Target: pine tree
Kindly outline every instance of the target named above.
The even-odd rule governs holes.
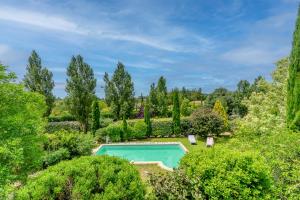
[[[49,116],[53,107],[55,98],[52,92],[52,91],[54,87],[53,74],[47,69],[42,67],[41,60],[41,59],[37,53],[33,50],[31,55],[28,60],[27,71],[24,77],[24,84],[26,88],[30,91],[35,92],[42,94],[45,98],[46,106],[47,104],[47,109],[44,115],[45,116]]]
[[[67,76],[68,76],[66,88],[67,95],[67,100],[70,111],[76,118],[81,124],[82,129],[85,133],[88,131],[89,119],[89,115],[91,111],[91,107],[92,103],[95,98],[96,79],[94,78],[94,74],[92,69],[89,65],[84,62],[82,57],[79,55],[75,57],[73,56],[69,65],[67,69]]]
[[[173,93],[173,111],[172,115],[173,121],[173,133],[176,134],[180,134],[181,130],[180,129],[180,108],[179,97],[179,93],[178,89],[175,89]]]
[[[226,127],[227,129],[229,124],[228,121],[228,117],[226,112],[220,100],[216,100],[215,105],[214,103],[213,111],[217,113],[218,113],[218,114],[223,120],[225,129]]]
[[[94,102],[93,100],[92,109],[92,132],[95,133],[97,129],[98,130],[100,127],[100,111],[99,104],[97,100],[95,100]]]
[[[158,115],[161,117],[165,117],[167,113],[168,109],[167,100],[167,94],[166,79],[162,76],[161,76],[158,81],[157,88],[156,87],[157,95],[157,103]]]
[[[296,23],[296,25],[293,37],[293,42],[292,49],[290,57],[289,73],[287,95],[287,118],[288,126],[292,128],[294,128],[300,130],[300,126],[298,126],[300,122],[296,121],[299,120],[300,111],[300,6],[298,9],[298,15]]]
[[[146,123],[147,127],[147,128],[146,134],[149,138],[152,133],[151,115],[150,114],[150,102],[148,97],[146,100],[144,111],[144,122]]]
[[[107,73],[106,72],[104,76],[105,88],[105,97],[106,101],[111,107],[115,119],[119,119],[124,116],[125,114],[127,119],[130,115],[131,115],[134,108],[135,103],[134,94],[134,85],[131,79],[131,77],[129,73],[125,70],[125,66],[121,63],[119,62],[115,71],[111,79],[109,79],[109,77]]]

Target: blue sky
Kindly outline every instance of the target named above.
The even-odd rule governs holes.
[[[112,73],[118,61],[122,62],[131,74],[134,82],[136,95],[142,93],[147,94],[151,83],[156,82],[160,75],[166,76],[169,89],[177,87],[197,88],[201,87],[205,92],[209,92],[218,87],[223,86],[229,89],[235,89],[237,82],[241,79],[253,80],[256,76],[261,75],[268,77],[274,68],[274,64],[278,59],[288,55],[291,49],[292,35],[298,7],[298,1],[294,0],[165,0],[128,0],[124,1],[78,0],[0,0],[0,24],[1,28],[0,45],[0,62],[11,67],[22,80],[25,72],[28,57],[34,48],[42,58],[43,65],[53,72],[56,85],[54,92],[56,96],[65,96],[66,69],[72,55],[81,54],[87,63],[93,67],[97,82],[97,95],[103,98],[103,76],[104,72]]]

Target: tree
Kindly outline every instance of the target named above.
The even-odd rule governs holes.
[[[210,109],[206,108],[201,108],[195,111],[194,111],[191,117],[192,123],[192,128],[194,133],[200,136],[204,137],[216,135],[217,137],[224,129],[224,123],[221,117],[215,112]]]
[[[45,96],[46,106],[47,104],[47,109],[44,115],[49,116],[53,107],[55,98],[52,92],[52,91],[54,87],[54,81],[52,80],[53,76],[52,72],[50,72],[47,68],[43,68],[41,63],[41,59],[37,53],[33,50],[31,55],[28,60],[27,71],[24,77],[24,84],[27,89],[32,92],[37,92]]]
[[[66,91],[68,95],[67,98],[68,103],[71,114],[73,114],[80,123],[82,128],[85,133],[88,131],[89,123],[88,124],[89,119],[89,115],[91,111],[91,106],[93,101],[95,97],[96,79],[94,78],[94,74],[92,68],[88,64],[84,62],[82,57],[79,55],[75,57],[73,56],[69,65],[67,72],[68,79],[67,80]]]
[[[40,168],[41,166],[42,148],[41,138],[39,135],[43,130],[45,123],[43,115],[46,110],[46,106],[43,95],[33,92],[25,91],[23,85],[11,82],[17,77],[12,73],[7,73],[7,67],[0,65],[0,142],[0,199],[7,199],[2,197],[4,185],[18,180],[22,180],[26,179],[27,175]]]
[[[129,73],[125,70],[125,66],[121,63],[119,62],[115,71],[111,79],[109,79],[109,77],[107,73],[106,72],[104,76],[105,88],[105,98],[108,104],[110,105],[115,119],[119,119],[125,115],[127,119],[129,117],[130,117],[134,108],[135,101],[134,96],[134,85],[131,79],[131,77]]]
[[[167,113],[168,109],[167,94],[166,79],[162,76],[161,76],[158,81],[157,88],[156,87],[157,95],[157,100],[158,106],[157,104],[158,109],[158,113],[160,117],[165,117]]]
[[[100,113],[99,104],[97,100],[95,100],[94,102],[93,100],[92,109],[92,130],[94,134],[98,128],[99,130],[100,126]]]
[[[220,100],[217,100],[215,103],[213,110],[215,112],[219,114],[223,120],[225,129],[228,128],[228,117],[226,112]]]
[[[175,134],[179,134],[181,132],[180,125],[180,108],[179,97],[179,93],[178,89],[175,89],[173,95],[173,110],[172,114],[173,122],[173,133]]]
[[[237,93],[243,98],[247,97],[248,98],[250,96],[251,92],[251,87],[250,83],[246,80],[240,80],[237,86]]]
[[[123,119],[123,125],[122,123],[123,134],[121,136],[121,141],[125,141],[123,140],[127,139],[128,135],[128,125],[126,120],[126,116],[124,114]]]
[[[191,113],[191,108],[189,104],[190,104],[190,101],[186,98],[184,98],[181,104],[181,108],[180,108],[182,116],[189,116]]]
[[[297,119],[299,119],[300,111],[300,59],[299,61],[300,53],[300,6],[298,9],[298,15],[296,23],[295,31],[294,32],[292,50],[290,55],[289,74],[288,78],[287,101],[287,120],[288,126],[295,129],[300,130],[300,126],[297,126],[300,122],[297,122]]]
[[[157,90],[154,83],[152,83],[150,87],[149,97],[150,103],[151,113],[154,117],[155,116],[158,114],[158,99]]]
[[[144,122],[146,123],[147,127],[146,135],[149,137],[152,133],[151,115],[150,114],[150,102],[148,97],[146,100],[144,112]]]

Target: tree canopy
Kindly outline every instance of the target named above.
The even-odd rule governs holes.
[[[81,124],[83,132],[88,132],[89,119],[89,115],[91,111],[91,107],[92,103],[95,98],[96,79],[94,78],[94,74],[92,68],[88,64],[84,62],[82,57],[79,55],[75,57],[73,56],[67,69],[67,76],[68,76],[66,88],[68,105],[71,113],[74,115]]]

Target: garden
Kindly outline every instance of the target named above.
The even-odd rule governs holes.
[[[299,199],[300,193],[300,68],[299,60],[300,53],[300,20],[298,16],[291,55],[276,62],[276,66],[270,81],[259,75],[252,83],[246,80],[239,81],[235,90],[231,91],[223,87],[217,88],[212,93],[203,93],[200,87],[195,89],[179,88],[167,89],[167,80],[162,75],[156,83],[149,85],[149,95],[135,95],[134,84],[129,73],[120,61],[111,77],[106,72],[103,78],[104,84],[105,98],[96,97],[96,79],[92,67],[85,63],[82,56],[73,56],[67,69],[66,98],[58,98],[53,95],[54,82],[50,71],[42,65],[41,59],[36,51],[31,53],[23,82],[18,84],[16,75],[6,66],[0,64],[0,199],[34,200],[45,199],[183,199]],[[103,155],[95,155],[91,152],[102,144],[135,143],[150,143],[180,142],[188,150],[172,171],[165,170],[155,165],[135,165],[129,160],[115,156]],[[206,137],[213,137],[215,142],[214,147],[206,147]],[[187,140],[187,135],[195,135],[198,143],[194,146]]]

